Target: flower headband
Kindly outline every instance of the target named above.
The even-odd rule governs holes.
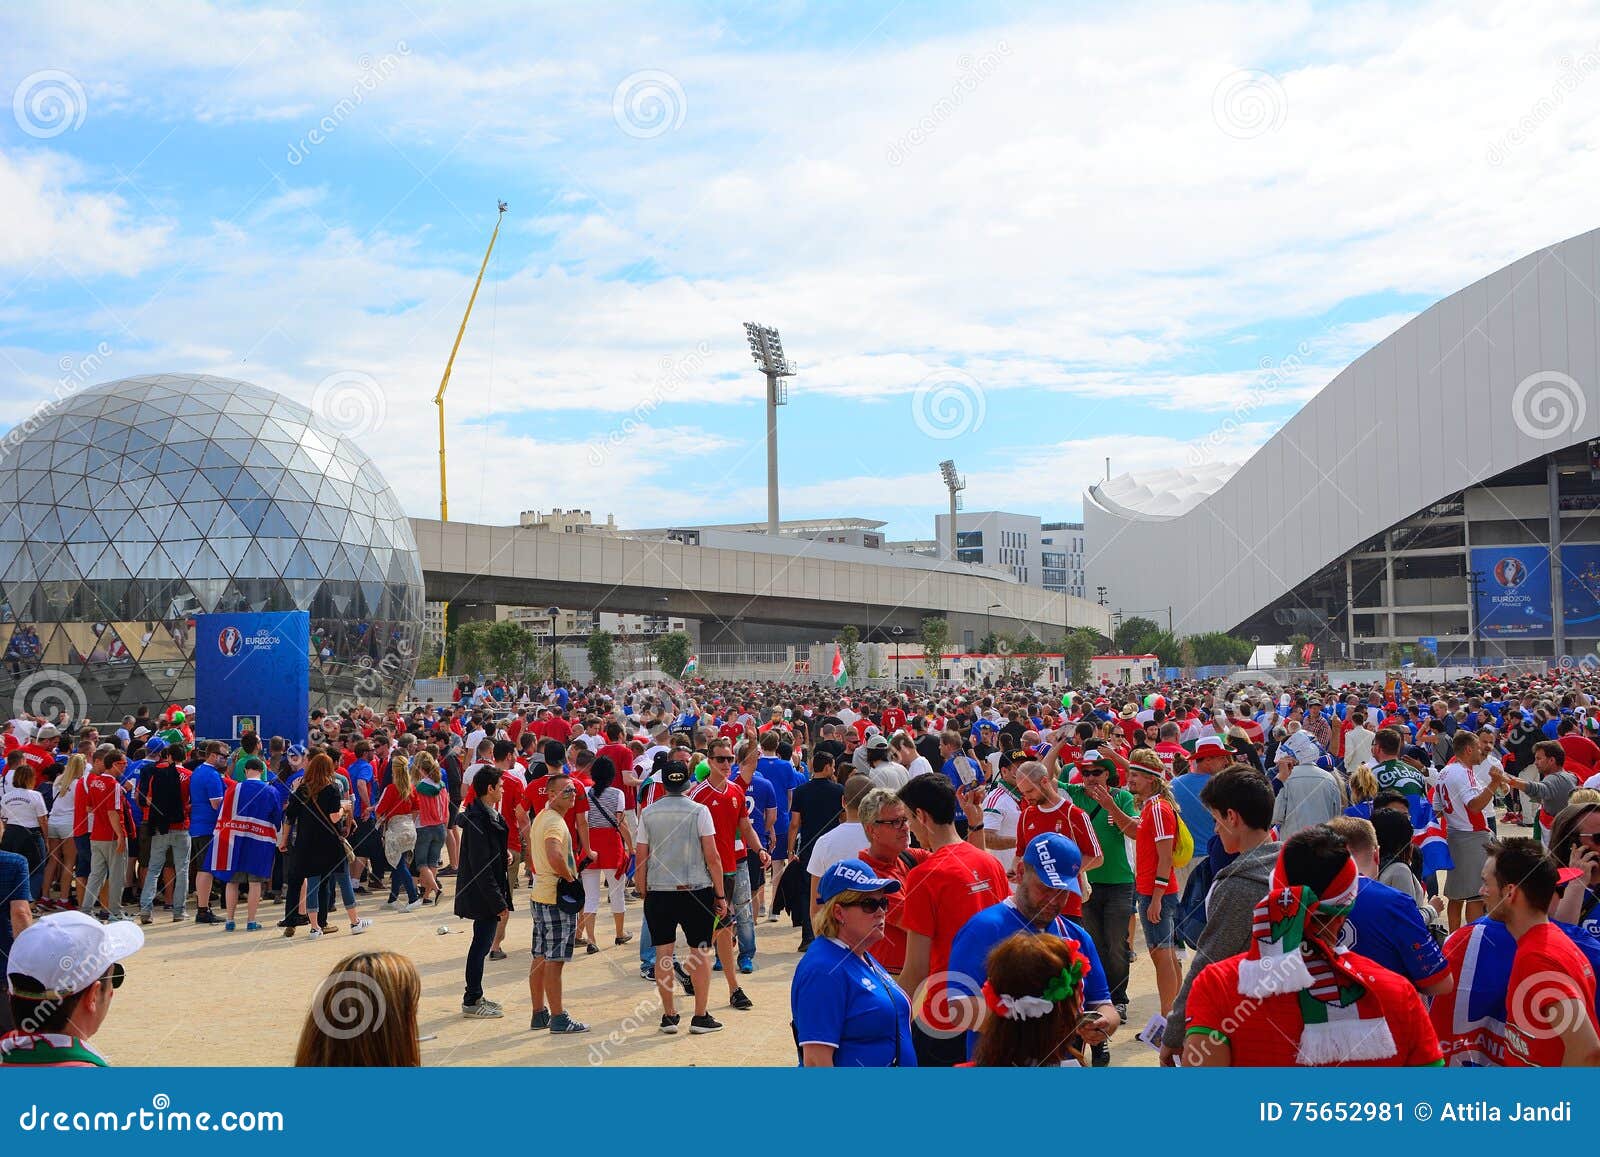
[[[1079,989],[1084,975],[1090,968],[1087,958],[1079,951],[1077,942],[1068,940],[1070,963],[1045,984],[1041,995],[1012,996],[998,993],[987,979],[981,989],[987,1006],[992,1014],[1001,1018],[1014,1021],[1037,1019],[1048,1014],[1057,1003],[1067,999]]]

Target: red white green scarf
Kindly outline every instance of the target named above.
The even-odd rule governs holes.
[[[1320,896],[1309,887],[1290,884],[1286,877],[1280,852],[1269,892],[1255,908],[1251,947],[1240,967],[1239,995],[1257,999],[1278,995],[1297,995],[1304,1025],[1296,1061],[1302,1065],[1326,1065],[1361,1060],[1379,1060],[1395,1056],[1398,1051],[1378,1001],[1340,959],[1344,951],[1321,936],[1315,919],[1347,915],[1355,903],[1360,876],[1350,859]]]

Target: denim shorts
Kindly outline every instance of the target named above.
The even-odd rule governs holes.
[[[1179,897],[1175,894],[1163,895],[1159,921],[1151,922],[1146,915],[1153,896],[1140,893],[1136,905],[1147,948],[1151,950],[1176,947],[1175,921]]]
[[[417,868],[438,868],[446,840],[446,825],[438,825],[418,827],[416,831],[416,841],[413,853],[413,866]]]

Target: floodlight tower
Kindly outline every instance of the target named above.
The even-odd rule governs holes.
[[[787,388],[782,379],[796,374],[792,364],[787,361],[779,333],[775,328],[754,323],[744,323],[753,358],[765,375],[767,386],[766,418],[767,422],[768,534],[776,537],[779,533],[778,468],[777,461],[777,407],[787,404]]]
[[[947,546],[948,558],[952,561],[957,560],[957,514],[960,507],[959,492],[966,488],[966,480],[957,474],[953,460],[945,460],[940,463],[940,471],[949,494],[950,508],[950,519],[949,536]]]

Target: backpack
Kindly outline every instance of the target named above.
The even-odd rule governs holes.
[[[1177,816],[1177,831],[1172,858],[1172,868],[1180,869],[1188,865],[1193,857],[1195,849],[1192,833],[1181,817]]]
[[[156,764],[150,769],[149,806],[146,818],[155,832],[166,834],[174,824],[182,822],[184,814],[184,792],[180,773],[174,764]]]

